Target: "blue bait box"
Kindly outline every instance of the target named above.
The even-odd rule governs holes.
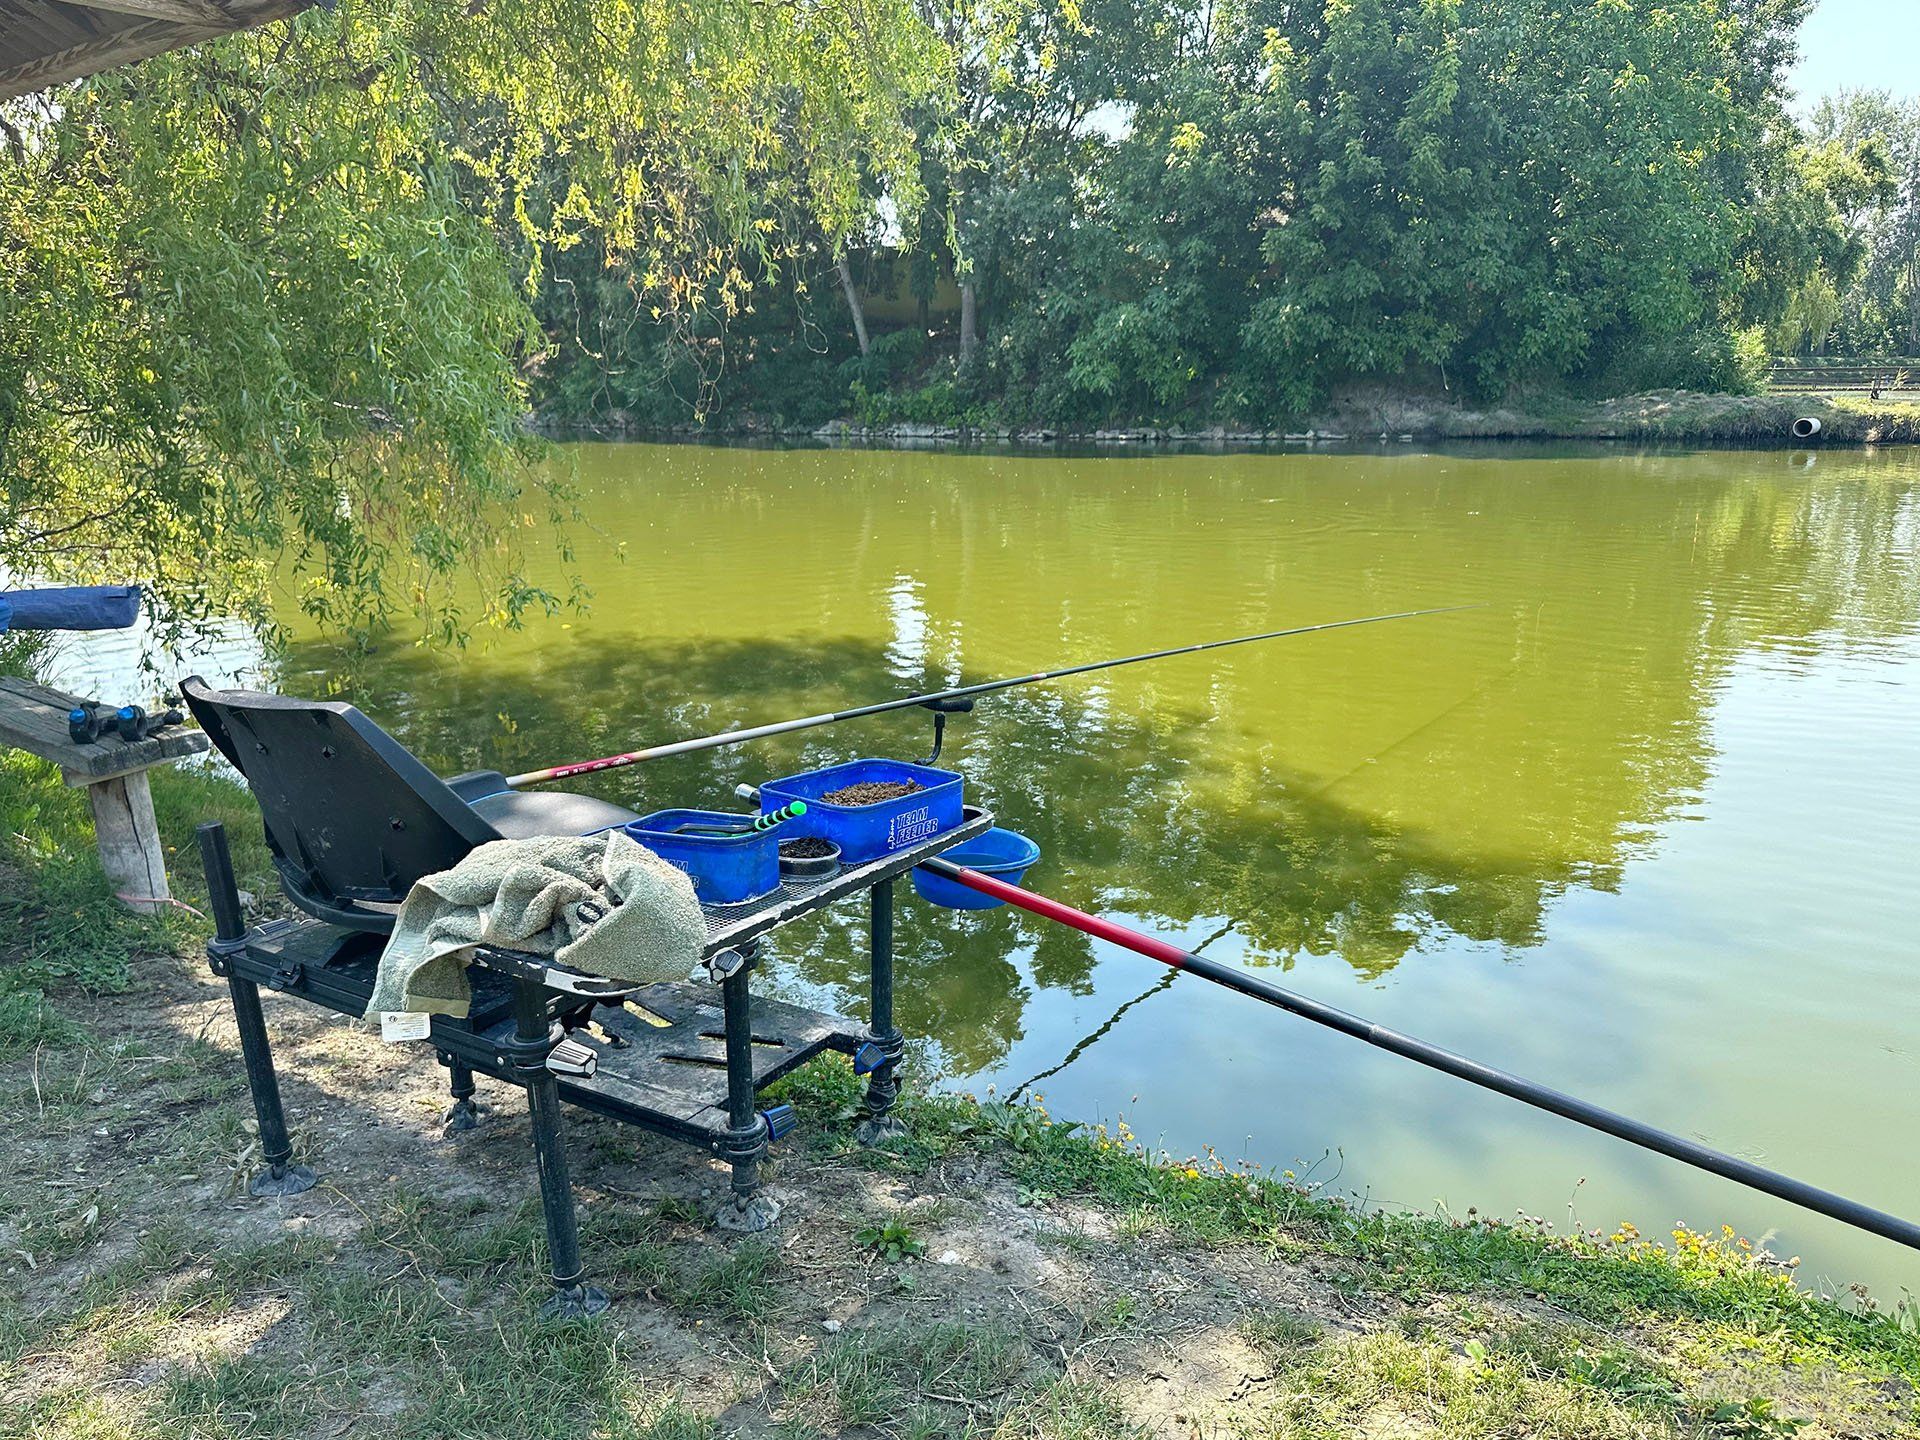
[[[698,901],[708,905],[739,904],[767,894],[780,887],[778,841],[792,837],[786,824],[757,834],[709,835],[675,833],[685,825],[729,826],[746,823],[750,818],[739,814],[689,809],[669,809],[650,814],[623,827],[628,835],[642,846],[690,875]]]
[[[1040,858],[1040,845],[1016,831],[995,827],[977,837],[943,853],[941,859],[1016,886],[1028,868]],[[940,907],[959,910],[981,910],[1001,907],[1005,903],[922,867],[912,871],[912,884],[921,898]]]
[[[900,761],[869,757],[764,783],[760,787],[762,813],[770,813],[798,798],[807,804],[807,813],[783,824],[772,832],[783,837],[816,836],[840,845],[846,866],[868,862],[922,842],[962,823],[962,776],[957,773]],[[862,782],[884,783],[912,781],[925,788],[903,797],[859,806],[842,806],[821,799],[826,794]]]

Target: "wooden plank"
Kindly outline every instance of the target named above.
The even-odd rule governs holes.
[[[22,37],[20,47],[23,54],[45,53],[78,44],[124,22],[87,12],[53,5],[40,0],[0,0],[0,35],[10,38],[17,33]]]
[[[68,732],[67,716],[80,702],[80,698],[28,681],[0,677],[0,742],[61,765],[67,785],[81,787],[145,770],[159,764],[209,751],[211,744],[203,732],[177,727],[131,744],[114,735],[91,745],[75,745]]]

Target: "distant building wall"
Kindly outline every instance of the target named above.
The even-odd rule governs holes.
[[[909,255],[889,249],[864,252],[853,257],[852,268],[868,323],[907,325],[920,323],[919,301],[911,288],[911,261]],[[958,316],[960,305],[959,287],[950,273],[942,268],[928,303],[928,319],[932,324]]]

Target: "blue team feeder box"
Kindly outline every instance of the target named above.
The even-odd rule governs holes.
[[[806,813],[780,827],[784,837],[817,836],[839,845],[846,866],[856,866],[919,843],[962,824],[962,776],[947,770],[887,759],[861,759],[768,782],[759,787],[762,809],[769,813],[796,799],[806,802]],[[851,785],[870,783],[911,782],[923,787],[906,795],[862,805],[840,805],[821,798]]]
[[[942,854],[943,860],[1017,886],[1028,868],[1040,858],[1040,847],[1028,837],[997,826],[975,838]],[[954,910],[982,910],[1000,907],[1004,903],[923,868],[912,871],[912,882],[918,896],[932,904]]]
[[[707,905],[739,904],[762,897],[780,887],[778,845],[782,839],[793,838],[792,822],[757,832],[720,835],[680,833],[682,826],[741,826],[752,818],[736,813],[683,809],[657,811],[625,826],[626,833],[639,844],[690,875],[698,901]]]

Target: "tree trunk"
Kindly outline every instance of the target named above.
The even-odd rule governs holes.
[[[1920,353],[1920,242],[1911,245],[1908,266],[1909,342],[1908,347],[1909,353]]]
[[[960,289],[960,357],[963,365],[970,359],[978,344],[977,323],[977,298],[975,285],[971,277],[962,281]]]
[[[852,276],[849,262],[844,252],[836,259],[836,267],[849,308],[860,353],[863,357],[869,354],[870,348],[869,336],[859,295]]]

